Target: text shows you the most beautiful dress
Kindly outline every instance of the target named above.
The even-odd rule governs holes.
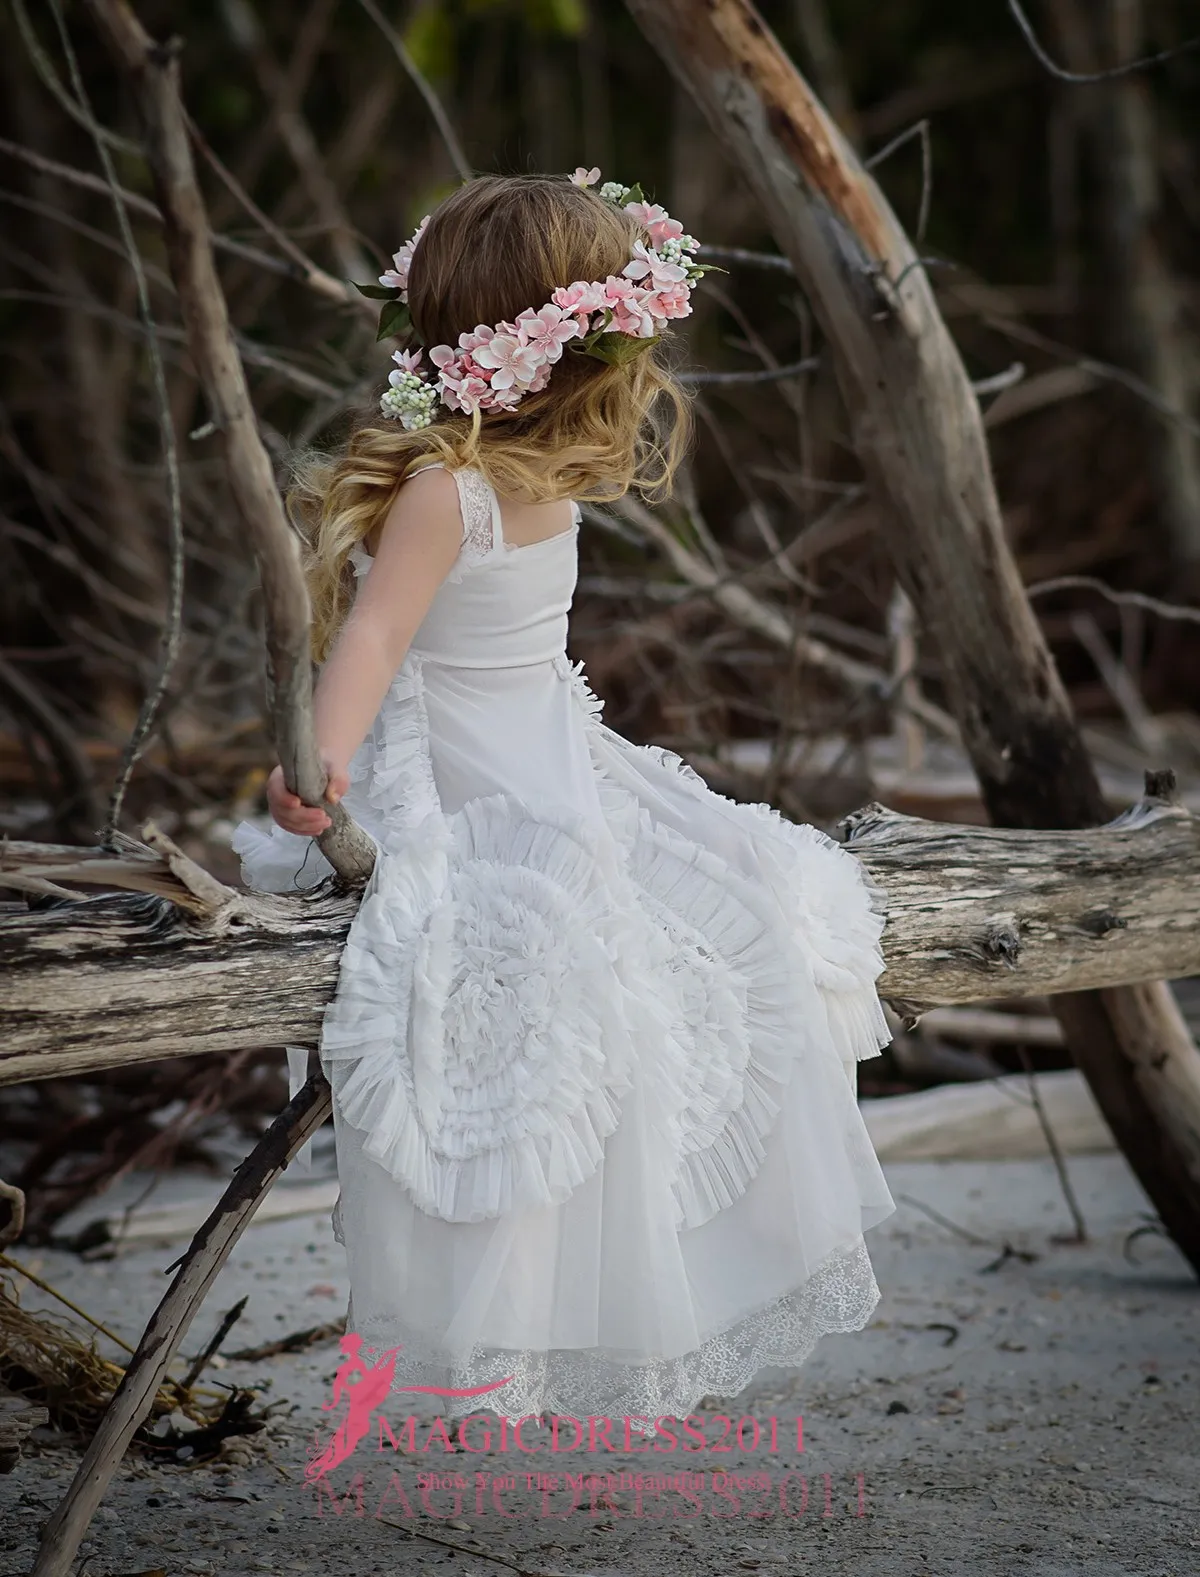
[[[856,859],[817,830],[717,795],[675,754],[629,743],[601,722],[601,705],[566,654],[567,618],[577,579],[578,509],[572,530],[523,547],[505,543],[498,502],[481,475],[457,471],[464,541],[353,764],[346,807],[378,843],[379,857],[344,950],[337,993],[326,1014],[320,1055],[334,1093],[341,1227],[352,1282],[349,1327],[378,1351],[397,1347],[396,1383],[470,1388],[507,1381],[484,1397],[448,1399],[446,1413],[685,1416],[705,1394],[734,1396],[765,1364],[799,1365],[824,1332],[861,1330],[880,1297],[862,1235],[895,1209],[856,1102],[854,1068],[889,1039],[875,991],[881,924]],[[312,840],[243,823],[234,840],[250,886],[288,892],[331,874]]]

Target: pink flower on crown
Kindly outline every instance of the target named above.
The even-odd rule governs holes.
[[[687,270],[680,265],[666,262],[640,241],[634,243],[632,260],[622,269],[622,276],[632,280],[640,280],[649,275],[655,290],[687,280]]]
[[[489,391],[484,408],[508,411],[513,410],[527,389],[514,384],[498,389],[493,386]]]
[[[489,386],[484,379],[476,375],[450,376],[443,374],[440,384],[444,401],[449,408],[471,414],[477,408],[486,408],[486,399],[490,392]]]
[[[545,388],[549,381],[553,368],[552,362],[547,360],[542,365],[525,392],[530,393],[539,393]]]
[[[690,286],[685,282],[665,286],[645,297],[645,306],[654,318],[661,320],[676,319],[689,315],[692,311]]]
[[[605,283],[605,305],[613,314],[611,330],[635,337],[651,337],[655,331],[652,317],[646,306],[647,293],[630,279],[610,276]]]
[[[520,314],[517,321],[521,342],[533,348],[548,364],[560,360],[564,343],[579,335],[578,325],[558,305],[548,304],[536,312],[529,308]]]
[[[624,211],[631,214],[648,231],[652,244],[656,247],[666,240],[679,238],[684,233],[680,221],[672,219],[661,205],[644,202],[626,203]]]
[[[419,349],[409,351],[398,351],[393,353],[393,358],[401,372],[419,373],[423,352]]]
[[[426,215],[411,239],[393,257],[394,268],[379,276],[379,283],[385,287],[398,289],[402,300],[407,301],[408,280],[414,251],[429,222],[430,216]]]
[[[460,349],[467,354],[471,354],[491,341],[497,332],[496,328],[480,324],[474,330],[460,334],[458,342]]]
[[[584,320],[605,307],[604,288],[603,282],[587,282],[577,281],[566,287],[559,287],[552,293],[551,302],[565,312]]]
[[[442,344],[431,348],[429,352],[430,361],[444,375],[452,375],[458,359],[454,350],[450,346]]]
[[[498,333],[474,352],[474,359],[480,366],[491,370],[489,381],[492,389],[497,391],[531,383],[543,359],[533,347],[522,345],[514,334]]]
[[[601,173],[599,167],[588,168],[578,166],[569,179],[574,184],[581,187],[590,187],[598,181]]]

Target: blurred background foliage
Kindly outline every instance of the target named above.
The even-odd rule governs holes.
[[[1075,574],[1187,603],[1200,585],[1200,269],[1200,53],[1128,79],[1083,88],[1056,79],[1031,54],[1004,0],[765,0],[762,11],[877,175],[909,229],[929,210],[921,251],[986,410],[1008,529],[1026,582]],[[359,305],[323,297],[293,276],[280,234],[338,279],[370,277],[459,176],[402,54],[438,95],[474,170],[570,170],[581,162],[645,187],[709,245],[775,252],[753,197],[617,0],[139,0],[138,13],[156,36],[180,38],[184,95],[199,132],[234,182],[201,158],[214,231],[275,261],[223,251],[220,266],[264,432],[283,476],[294,445],[336,442],[350,411],[377,398],[388,361]],[[813,370],[783,380],[699,385],[696,457],[662,520],[769,609],[834,652],[832,669],[797,663],[677,577],[633,511],[588,523],[573,638],[616,728],[681,749],[728,790],[825,821],[872,793],[924,814],[978,815],[968,773],[949,741],[904,731],[897,696],[939,698],[939,657],[905,626],[819,328],[788,273],[739,262],[711,280],[677,345],[683,370],[748,373],[815,358]],[[10,835],[91,839],[130,726],[155,673],[169,577],[163,464],[131,274],[45,0],[3,0],[0,69],[0,330],[0,794]],[[181,653],[125,815],[131,830],[147,811],[218,852],[231,817],[257,809],[268,750],[252,564],[231,523],[219,457],[185,352],[157,226],[133,214],[163,339],[184,471],[187,588]],[[1039,595],[1037,607],[1116,795],[1151,750],[1185,774],[1199,762],[1200,632],[1192,625],[1074,587]],[[1053,56],[1080,71],[1177,45],[1200,29],[1196,0],[1033,0],[1029,13]],[[124,187],[151,196],[128,100],[79,0],[62,9]],[[887,683],[842,682],[841,660],[872,666]]]

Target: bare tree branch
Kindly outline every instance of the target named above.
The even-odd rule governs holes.
[[[1165,619],[1200,624],[1200,609],[1171,604],[1137,591],[1117,591],[1098,578],[1081,575],[1065,575],[1045,580],[1026,588],[1026,595],[1031,598],[1058,590],[1078,588],[1097,591],[1112,604],[1136,606],[1156,614]]]
[[[167,600],[154,679],[144,699],[123,756],[111,795],[104,837],[108,842],[118,828],[126,792],[137,762],[148,741],[157,710],[167,690],[179,654],[182,632],[185,549],[184,545],[182,488],[178,451],[158,327],[153,314],[145,268],[123,203],[111,151],[96,121],[58,0],[49,0],[80,112],[91,133],[111,196],[123,247],[135,281],[139,313],[145,330],[166,482],[168,514],[168,577]]]
[[[272,273],[297,280],[329,299],[344,303],[352,298],[346,286],[308,262],[284,261],[236,239],[210,232],[210,241],[215,248]],[[111,189],[105,181],[89,173],[61,163],[5,138],[0,138],[0,151],[40,172],[60,179],[78,188],[108,195]],[[138,213],[162,225],[162,215],[154,203],[120,186],[119,192],[122,203],[128,211]]]
[[[628,7],[673,73],[690,87],[790,259],[825,332],[859,454],[880,504],[879,519],[899,575],[921,616],[923,630],[941,650],[943,683],[994,822],[1028,826],[1094,826],[1105,810],[1098,778],[1008,545],[977,401],[919,260],[890,207],[749,0],[627,0]],[[1119,991],[1073,992],[1054,1003],[1071,1049],[1115,1135],[1173,1238],[1200,1272],[1200,1058],[1169,989],[1160,982]]]
[[[39,78],[67,115],[90,132],[93,137],[105,145],[140,158],[143,152],[139,145],[99,125],[86,107],[69,93],[60,81],[49,57],[41,44],[33,27],[23,0],[12,0],[13,11],[27,52]]]
[[[1128,76],[1166,62],[1200,47],[1200,36],[1169,49],[1122,65],[1097,72],[1079,73],[1062,68],[1051,58],[1038,38],[1019,0],[1008,0],[1008,7],[1030,49],[1042,66],[1057,79],[1073,84],[1091,84]]]
[[[896,136],[881,149],[864,161],[864,169],[873,170],[914,137],[920,137],[922,162],[922,189],[917,224],[914,235],[918,245],[924,240],[931,209],[932,195],[932,144],[929,119],[924,118]]]
[[[348,283],[336,279],[307,256],[288,234],[279,228],[244,189],[213,149],[198,127],[184,109],[184,113],[191,138],[207,162],[232,195],[301,271],[304,281],[327,298],[356,305],[365,317],[374,314],[371,304],[355,292]]]
[[[794,276],[795,271],[789,259],[785,256],[740,248],[725,247],[702,244],[698,249],[698,256],[720,263],[739,264]]]
[[[397,59],[420,93],[428,108],[458,175],[463,182],[471,179],[473,172],[442,103],[436,92],[416,64],[400,36],[387,20],[373,0],[359,0],[360,4],[387,40]]]
[[[688,386],[724,386],[768,383],[799,376],[816,369],[820,363],[820,357],[809,357],[800,361],[778,366],[740,371],[713,371],[682,373],[678,381]]]
[[[326,808],[332,822],[319,841],[323,852],[342,878],[353,885],[365,880],[374,865],[374,844],[339,805],[324,805],[326,781],[313,730],[311,691],[310,610],[296,543],[276,488],[271,462],[260,437],[215,267],[206,212],[196,180],[186,116],[178,93],[178,63],[174,52],[155,43],[123,0],[89,0],[89,5],[132,86],[146,129],[147,155],[164,218],[168,255],[186,326],[190,351],[205,390],[213,422],[224,442],[227,471],[233,496],[259,565],[263,585],[275,738],[286,783],[305,803]]]
[[[892,694],[892,680],[883,670],[837,652],[825,644],[804,634],[782,613],[721,573],[684,545],[650,509],[628,495],[614,503],[613,507],[662,552],[681,577],[708,594],[734,621],[788,652],[794,652],[801,661],[852,689],[884,697]],[[914,714],[943,737],[958,738],[957,724],[940,708],[919,696],[913,703]]]
[[[356,232],[337,189],[327,171],[312,130],[302,114],[296,97],[288,91],[287,75],[273,55],[251,0],[223,0],[222,8],[232,39],[249,55],[282,140],[302,180],[308,201],[328,235],[340,270],[349,278],[361,277],[367,270]]]

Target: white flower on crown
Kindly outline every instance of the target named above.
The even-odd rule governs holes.
[[[624,200],[630,189],[615,181],[600,185],[598,196],[622,207],[644,228],[649,240],[634,242],[632,257],[619,274],[600,281],[578,281],[556,288],[548,304],[522,311],[514,322],[478,326],[459,335],[457,347],[436,345],[427,352],[435,374],[423,367],[421,350],[394,353],[396,365],[381,401],[382,412],[411,430],[432,424],[439,403],[456,412],[512,411],[523,396],[545,388],[566,344],[613,332],[641,339],[654,339],[669,321],[691,313],[690,293],[704,271],[693,259],[699,245],[659,204]],[[430,219],[427,215],[410,240],[393,257],[395,267],[379,277],[381,285],[396,290],[406,303],[412,257]],[[600,179],[600,169],[579,167],[569,179],[580,188],[593,188]]]

